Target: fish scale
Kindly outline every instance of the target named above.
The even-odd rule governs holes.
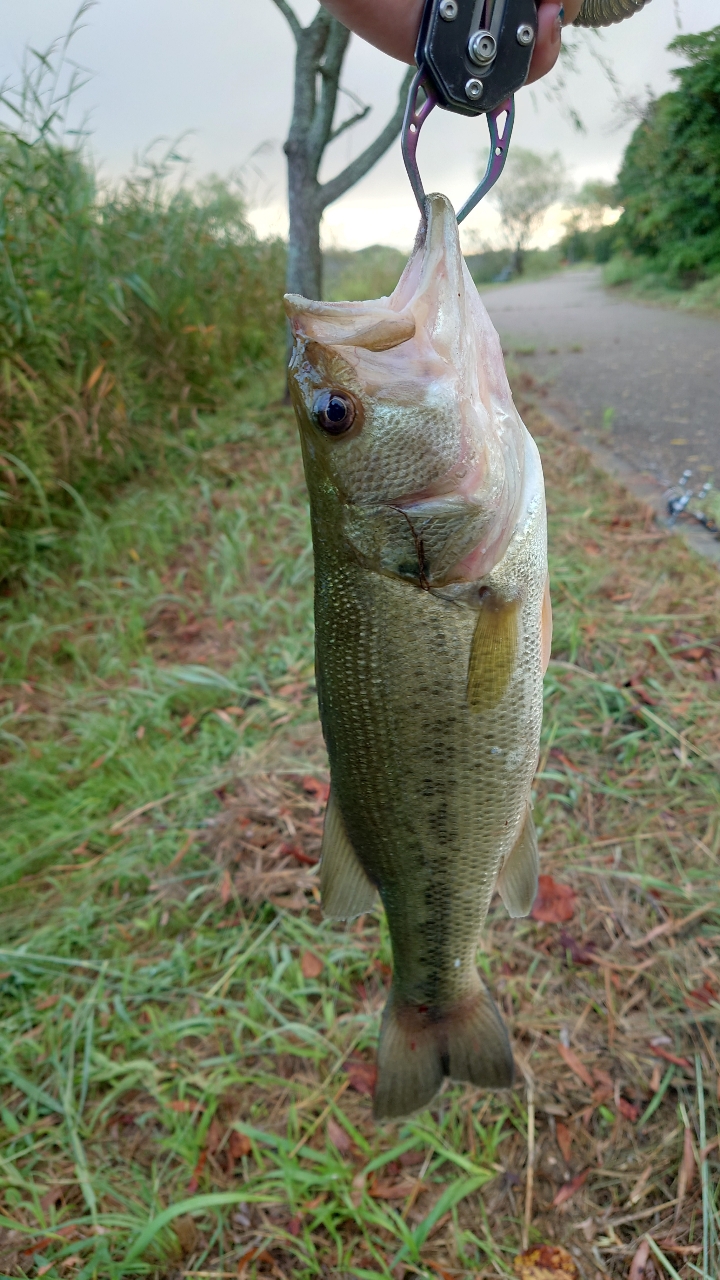
[[[446,1076],[496,1088],[512,1083],[512,1056],[506,1029],[476,969],[476,946],[496,886],[513,915],[529,910],[537,884],[537,850],[530,813],[530,790],[537,761],[542,709],[542,679],[549,641],[545,503],[539,454],[512,404],[496,336],[463,263],[452,206],[439,196],[429,198],[427,227],[393,296],[365,304],[368,315],[359,319],[359,304],[326,304],[287,299],[296,342],[290,374],[310,498],[315,564],[316,667],[320,714],[330,762],[331,788],[321,860],[321,891],[326,914],[346,919],[371,908],[378,892],[387,915],[393,955],[393,981],[381,1028],[374,1109],[378,1119],[405,1115],[431,1102]]]

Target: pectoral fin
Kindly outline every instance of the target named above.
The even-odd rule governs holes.
[[[519,646],[520,601],[500,601],[489,595],[480,608],[471,647],[468,671],[467,692],[468,703],[473,712],[482,712],[491,710],[500,702],[506,691],[517,662]]]
[[[326,811],[321,850],[320,880],[321,900],[324,914],[330,918],[345,920],[354,918],[373,908],[376,897],[376,890],[367,876],[350,842],[340,810],[331,790]]]
[[[509,915],[514,918],[528,915],[537,894],[539,861],[537,838],[531,813],[529,809],[519,836],[501,871],[496,885]]]

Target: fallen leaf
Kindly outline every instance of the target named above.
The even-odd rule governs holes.
[[[207,1133],[206,1142],[206,1147],[208,1154],[213,1155],[217,1152],[224,1135],[224,1129],[217,1117],[213,1117]]]
[[[331,1116],[327,1123],[327,1135],[329,1140],[341,1154],[348,1155],[352,1149],[352,1141],[346,1130],[336,1121]]]
[[[560,1187],[552,1202],[553,1207],[557,1208],[571,1199],[577,1191],[581,1189],[588,1177],[590,1170],[586,1169],[577,1175],[572,1180]]]
[[[681,1245],[668,1238],[657,1241],[658,1245],[664,1252],[690,1256],[702,1253],[703,1249],[702,1244],[686,1245]]]
[[[244,917],[242,913],[239,913],[232,917],[218,922],[215,926],[216,930],[221,930],[234,927],[237,927],[244,922]]]
[[[404,1179],[396,1182],[373,1180],[369,1188],[369,1193],[371,1197],[384,1200],[403,1199],[410,1195],[415,1190],[416,1184],[414,1180]]]
[[[574,1260],[567,1250],[559,1246],[542,1245],[534,1247],[515,1257],[513,1261],[513,1267],[520,1280],[578,1280],[578,1269]]]
[[[207,1150],[201,1150],[197,1163],[187,1187],[187,1195],[192,1196],[197,1192],[200,1179],[206,1163],[208,1154]]]
[[[323,971],[325,962],[309,950],[302,953],[300,965],[303,976],[307,979],[313,979],[318,978]]]
[[[220,885],[220,897],[223,905],[227,905],[233,894],[233,886],[230,871],[226,868],[223,873]]]
[[[319,801],[325,804],[328,800],[330,788],[329,783],[323,782],[309,775],[302,778],[302,786],[304,791],[313,796]]]
[[[232,1129],[228,1143],[228,1148],[234,1158],[237,1159],[249,1155],[252,1150],[252,1143],[248,1136]]]
[[[688,992],[686,999],[686,1003],[690,1004],[692,1002],[707,1006],[718,1000],[718,993],[717,989],[711,981],[706,978],[701,988],[694,989]]]
[[[538,894],[530,914],[534,920],[546,923],[564,923],[573,917],[576,900],[576,894],[569,886],[558,883],[550,875],[540,875],[538,879]]]
[[[291,1218],[288,1223],[288,1232],[294,1237],[298,1237],[301,1231],[302,1221],[301,1215],[297,1214]]]
[[[577,1055],[571,1048],[559,1043],[557,1047],[560,1055],[570,1069],[588,1088],[592,1090],[594,1086],[594,1081],[588,1069],[581,1061]]]
[[[640,675],[635,675],[630,678],[630,686],[638,696],[643,703],[650,706],[658,705],[659,699],[652,697],[643,684]]]
[[[52,1008],[60,1001],[60,994],[54,994],[45,997],[37,1001],[35,1005],[36,1010],[43,1011]]]
[[[51,1208],[53,1208],[62,1202],[64,1198],[64,1191],[62,1187],[58,1186],[53,1186],[41,1197],[40,1204],[43,1212],[47,1217]]]
[[[463,1273],[448,1270],[436,1262],[430,1260],[426,1263],[432,1270],[442,1277],[442,1280],[455,1280],[455,1277]]]
[[[687,1070],[692,1070],[692,1066],[688,1059],[671,1053],[658,1044],[650,1044],[652,1054],[672,1064]]]
[[[232,719],[226,710],[216,708],[214,712],[215,716],[223,723],[230,726],[232,725]]]
[[[146,731],[145,726],[141,724],[136,731],[135,736],[138,741],[142,741],[145,735]]]
[[[570,1164],[573,1135],[570,1128],[561,1121],[556,1121],[556,1137],[557,1143],[566,1164]]]
[[[367,1062],[361,1059],[349,1059],[345,1065],[345,1069],[350,1079],[350,1085],[356,1092],[368,1096],[372,1096],[374,1090],[377,1074],[377,1069],[375,1063]]]
[[[239,706],[235,705],[231,705],[224,708],[224,710],[228,715],[233,716],[240,717],[244,716],[245,712],[243,708]]]
[[[596,963],[596,944],[591,941],[586,945],[573,937],[564,929],[559,936],[559,945],[565,955],[569,952],[574,964],[591,965]]]
[[[644,1280],[646,1267],[650,1254],[650,1248],[647,1239],[642,1239],[633,1257],[628,1275],[628,1280]]]
[[[197,722],[197,718],[193,714],[188,713],[181,719],[180,724],[181,730],[185,733],[194,727]]]
[[[299,846],[285,843],[281,845],[277,856],[292,856],[294,859],[302,864],[313,865],[317,865],[319,861],[319,857],[310,855],[304,852]]]
[[[172,1225],[179,1242],[183,1254],[191,1254],[196,1248],[199,1236],[198,1228],[194,1220],[191,1215],[183,1215],[176,1218]]]
[[[618,1101],[618,1108],[622,1116],[627,1120],[633,1123],[637,1120],[640,1114],[640,1107],[636,1104],[632,1103],[621,1096]]]
[[[204,1106],[198,1102],[188,1099],[181,1099],[168,1102],[167,1104],[168,1108],[173,1111],[179,1113],[193,1113],[197,1111],[204,1111]]]

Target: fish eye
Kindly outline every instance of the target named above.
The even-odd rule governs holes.
[[[352,427],[359,416],[359,406],[353,396],[347,391],[343,389],[336,390],[326,390],[320,393],[316,399],[314,406],[314,416],[319,427],[327,434],[333,436],[340,436],[346,434]]]

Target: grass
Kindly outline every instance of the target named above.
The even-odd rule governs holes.
[[[688,287],[681,287],[663,274],[653,270],[652,260],[622,254],[612,258],[603,269],[603,282],[610,287],[624,287],[639,299],[652,303],[714,315],[720,311],[720,276],[715,274]]]
[[[154,471],[122,490],[106,519],[89,513],[70,540],[65,568],[38,559],[27,585],[3,596],[2,771],[5,814],[1,896],[0,1274],[112,1280],[133,1276],[510,1277],[521,1244],[545,1241],[567,1246],[583,1278],[624,1277],[638,1248],[669,1275],[712,1277],[718,1269],[718,1028],[720,669],[717,575],[608,479],[526,399],[522,409],[542,449],[549,493],[555,632],[535,808],[551,915],[565,902],[564,922],[511,921],[494,905],[478,958],[510,1024],[519,1071],[516,1088],[500,1095],[449,1088],[435,1108],[401,1125],[374,1126],[368,1096],[390,957],[384,920],[370,915],[344,929],[322,921],[314,876],[328,779],[313,698],[310,537],[298,448],[279,378],[241,393],[226,412],[181,429]]]

